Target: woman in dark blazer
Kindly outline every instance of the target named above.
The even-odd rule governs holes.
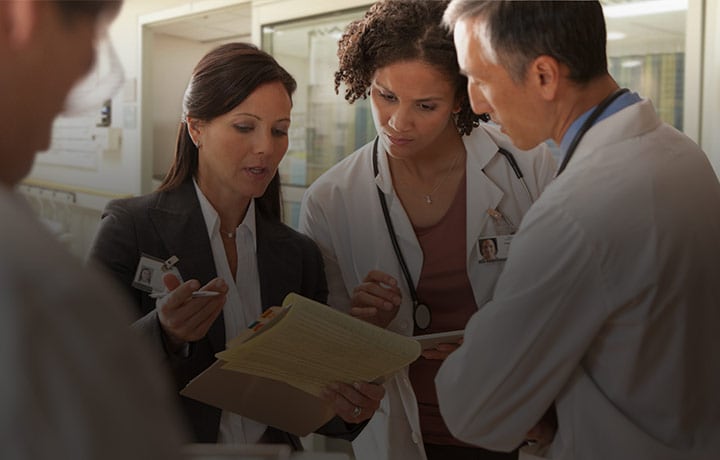
[[[288,147],[291,99],[297,83],[271,56],[252,45],[235,43],[214,48],[197,64],[185,94],[174,163],[157,192],[141,197],[111,201],[106,209],[89,258],[105,267],[136,301],[138,318],[133,327],[143,331],[164,354],[179,390],[214,362],[216,353],[225,349],[225,343],[264,310],[280,304],[287,293],[296,292],[324,303],[328,295],[321,254],[312,241],[281,223],[280,188],[277,168]],[[300,450],[301,445],[295,436],[179,395],[196,442],[286,443]],[[357,387],[340,384],[336,390],[328,390],[327,399],[333,403],[338,415],[316,432],[352,440],[377,408],[385,392],[380,385],[362,383]],[[163,281],[170,293],[159,301],[132,285],[142,255],[165,260],[175,255],[179,260],[176,265],[182,280],[167,275]],[[191,293],[199,289],[219,292],[218,296],[194,298]]]

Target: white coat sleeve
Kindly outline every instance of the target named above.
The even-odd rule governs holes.
[[[55,259],[53,270],[35,268],[33,277],[17,265],[9,269],[0,262],[0,360],[3,364],[3,376],[0,383],[0,405],[3,409],[0,415],[2,458],[28,460],[55,458],[78,459],[123,459],[154,460],[178,458],[181,444],[180,415],[176,409],[173,391],[163,370],[164,365],[142,338],[135,336],[129,328],[130,315],[118,304],[122,294],[94,277],[81,278],[76,264],[51,254]],[[42,260],[36,253],[27,259]]]
[[[346,288],[336,250],[337,243],[333,237],[333,229],[324,210],[330,208],[331,204],[322,202],[320,197],[321,192],[311,186],[306,192],[302,200],[299,221],[299,231],[310,237],[319,247],[323,258],[328,288],[328,305],[341,311],[349,313],[351,301],[349,294]]]
[[[498,281],[493,300],[475,313],[467,325],[463,345],[444,362],[435,380],[441,413],[452,433],[461,440],[490,449],[509,451],[521,444],[525,436],[551,405],[578,365],[595,334],[604,322],[608,308],[598,259],[602,258],[603,247],[594,247],[581,228],[560,211],[534,206],[527,215],[511,246],[508,262]]]

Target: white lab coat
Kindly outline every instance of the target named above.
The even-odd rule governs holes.
[[[463,345],[445,361],[436,378],[441,412],[452,432],[462,440],[493,449],[508,450],[516,446],[554,401],[560,427],[546,457],[564,460],[688,460],[720,458],[720,268],[720,185],[704,153],[691,140],[658,119],[650,101],[641,101],[605,119],[588,131],[565,171],[546,190],[526,216],[510,250],[510,255],[496,288],[493,300],[470,318]]]
[[[122,302],[123,294],[106,280],[87,270],[42,228],[27,206],[4,186],[0,186],[0,215],[4,216],[0,230],[0,361],[2,368],[0,382],[0,443],[3,459],[177,459],[182,443],[180,420],[173,393],[162,362],[130,329],[129,306]]]
[[[413,335],[412,306],[409,293],[389,237],[378,197],[377,186],[386,194],[389,210],[400,246],[416,287],[423,262],[423,254],[405,210],[394,193],[387,158],[381,144],[378,148],[378,176],[374,177],[372,165],[372,143],[366,145],[330,169],[313,183],[304,196],[300,216],[300,230],[315,240],[323,254],[329,289],[328,305],[349,312],[351,291],[359,284],[370,270],[377,269],[392,275],[398,280],[403,299],[398,313],[387,329],[406,335]],[[532,202],[506,160],[498,152],[498,145],[513,153],[522,171],[534,202],[554,175],[556,165],[549,150],[543,145],[529,152],[519,152],[497,128],[483,124],[463,139],[467,153],[466,167],[467,183],[467,271],[477,305],[482,305],[490,298],[503,263],[480,264],[477,244],[479,237],[505,233],[497,228],[486,210],[496,207],[517,226]],[[386,383],[386,395],[378,411],[353,444],[357,459],[379,460],[426,459],[421,437],[416,399],[405,370]]]

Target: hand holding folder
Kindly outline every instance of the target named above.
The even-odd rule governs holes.
[[[286,297],[282,307],[273,307],[250,329],[228,343],[228,348],[216,355],[218,361],[188,384],[181,394],[236,413],[301,436],[316,430],[334,416],[333,407],[319,397],[323,388],[334,382],[352,383],[358,381],[379,381],[412,362],[420,355],[420,346],[417,341],[375,326],[293,293]]]

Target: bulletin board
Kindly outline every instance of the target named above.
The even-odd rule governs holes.
[[[35,160],[39,163],[65,166],[98,171],[100,159],[104,149],[107,148],[107,129],[95,127],[96,117],[92,116],[85,117],[58,117],[54,122],[50,147],[47,151],[39,153]]]

